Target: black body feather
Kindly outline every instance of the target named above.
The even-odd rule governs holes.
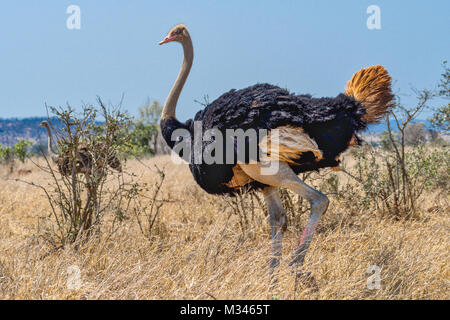
[[[339,163],[334,159],[348,148],[349,143],[355,133],[365,129],[368,124],[360,119],[366,112],[364,106],[351,97],[341,94],[334,98],[313,98],[309,95],[295,95],[282,88],[268,84],[259,84],[240,90],[232,90],[224,94],[202,110],[198,112],[193,120],[182,123],[172,118],[161,120],[162,135],[172,149],[181,138],[174,142],[171,137],[174,130],[182,128],[188,130],[193,138],[193,121],[201,121],[203,132],[212,128],[216,128],[223,132],[227,129],[263,129],[270,130],[282,126],[301,127],[317,144],[323,155],[323,160],[316,161],[312,152],[305,152],[296,161],[297,165],[291,165],[292,169],[297,173],[315,170],[326,167],[334,167]],[[213,194],[233,193],[237,191],[224,185],[233,177],[233,168],[236,163],[230,164],[194,164],[193,157],[193,151],[191,157],[190,169],[197,183],[206,191]],[[252,188],[263,187],[261,183],[253,182],[247,187]],[[203,142],[202,151],[206,146],[209,142]],[[192,146],[195,140],[191,138]]]

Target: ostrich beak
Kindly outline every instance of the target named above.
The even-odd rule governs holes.
[[[159,41],[159,45],[161,45],[175,40],[177,36],[176,35],[169,37],[169,36],[165,38],[165,39],[160,42]]]

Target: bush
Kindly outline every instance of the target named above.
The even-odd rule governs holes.
[[[29,150],[32,145],[32,142],[24,140],[20,140],[14,145],[13,150],[13,154],[14,158],[19,160],[23,163],[24,163],[26,158],[28,157],[30,152]]]
[[[58,155],[49,157],[41,150],[45,160],[45,164],[39,167],[50,175],[51,181],[47,186],[30,183],[42,189],[46,195],[51,208],[51,217],[54,222],[47,231],[47,238],[56,248],[87,238],[103,224],[106,213],[112,214],[112,219],[108,219],[112,231],[126,218],[133,200],[144,187],[135,182],[132,175],[127,175],[127,180],[123,170],[124,165],[118,156],[118,146],[129,143],[130,135],[124,135],[131,123],[128,116],[116,109],[107,109],[99,98],[100,108],[84,107],[82,114],[76,114],[70,106],[66,108],[56,108],[50,107],[50,111],[57,117],[58,122],[63,123],[62,127],[53,127],[49,118],[51,134],[57,138]],[[102,122],[97,120],[99,114],[103,117]],[[114,177],[114,182],[106,179],[110,176]],[[56,169],[53,163],[56,159]]]
[[[358,150],[355,168],[343,169],[356,180],[361,188],[358,200],[364,207],[376,209],[378,212],[396,217],[407,217],[417,212],[419,199],[426,190],[448,190],[448,171],[450,155],[447,149],[433,149],[424,145],[408,148],[402,156],[393,151],[383,151],[378,148],[366,145]]]
[[[158,132],[156,125],[148,125],[141,122],[137,122],[134,126],[133,130],[130,133],[131,141],[130,139],[130,144],[127,149],[127,153],[135,157],[140,157],[144,155],[150,154],[151,155],[155,154],[155,150],[150,146],[153,145],[153,138]]]
[[[23,163],[24,163],[26,158],[29,156],[30,152],[30,148],[33,144],[29,141],[23,140],[19,140],[14,146],[10,147],[4,146],[6,147],[4,147],[0,145],[0,161],[4,163],[9,163],[14,162],[15,159],[19,160]]]
[[[124,135],[128,135],[130,138],[127,143],[120,146],[120,151],[123,155],[130,156],[137,158],[140,158],[147,155],[156,155],[161,150],[158,150],[159,124],[159,120],[162,109],[161,104],[157,101],[153,101],[151,104],[148,100],[144,105],[139,108],[139,118],[122,133]]]
[[[12,160],[13,162],[13,148],[5,146],[6,147],[4,147],[0,145],[0,161],[3,163],[10,163]]]
[[[5,165],[9,167],[9,173],[12,173],[14,170],[15,161],[16,159],[24,163],[26,158],[32,153],[30,151],[32,144],[30,141],[20,140],[13,146],[2,146],[0,143],[0,163]]]
[[[449,164],[450,159],[447,147],[435,148],[424,144],[426,135],[423,123],[413,123],[414,119],[425,107],[432,94],[427,91],[423,91],[418,94],[419,103],[414,107],[408,109],[397,103],[390,114],[395,119],[395,130],[391,126],[389,120],[390,116],[387,116],[386,123],[389,129],[381,138],[381,148],[365,145],[357,150],[355,167],[343,170],[357,181],[361,189],[359,202],[368,207],[374,207],[378,211],[384,214],[389,214],[395,217],[408,217],[417,212],[419,201],[425,190],[437,190],[448,192]]]

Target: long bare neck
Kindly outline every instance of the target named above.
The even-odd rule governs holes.
[[[57,154],[53,151],[52,146],[52,137],[51,132],[49,126],[45,126],[46,129],[48,134],[48,153],[50,157],[51,157],[53,161],[56,161],[57,159]]]
[[[176,108],[179,97],[188,76],[193,62],[194,53],[193,50],[193,45],[190,37],[188,36],[185,41],[182,42],[184,53],[184,57],[182,65],[180,71],[176,80],[166,100],[162,113],[161,120],[172,118],[176,118]]]

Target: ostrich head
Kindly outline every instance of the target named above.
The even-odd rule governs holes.
[[[189,33],[186,26],[182,24],[179,24],[172,28],[169,32],[165,39],[160,42],[159,44],[161,45],[170,42],[174,41],[182,43],[187,39],[189,38]]]
[[[41,127],[48,128],[49,126],[48,122],[46,121],[42,121],[40,124]]]

